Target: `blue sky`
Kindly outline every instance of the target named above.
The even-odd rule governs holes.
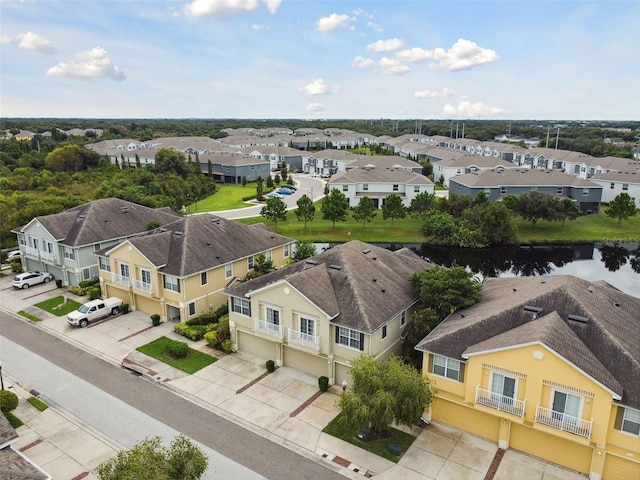
[[[640,1],[415,1],[197,0],[190,1],[46,0],[0,0],[0,115],[7,117],[179,118],[312,118],[475,119],[587,119],[640,120]]]

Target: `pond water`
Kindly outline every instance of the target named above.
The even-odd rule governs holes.
[[[612,243],[606,244],[553,245],[517,247],[497,247],[481,249],[470,249],[420,244],[377,244],[385,248],[395,250],[406,247],[436,264],[449,267],[454,266],[463,266],[484,277],[495,277],[569,274],[591,281],[604,280],[626,293],[640,297],[640,244],[636,243],[622,244]],[[330,244],[316,244],[318,251],[329,248]]]

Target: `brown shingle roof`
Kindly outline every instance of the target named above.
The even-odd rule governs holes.
[[[538,340],[622,397],[622,403],[636,408],[640,407],[640,323],[638,315],[640,311],[640,299],[622,292],[604,281],[592,282],[568,276],[504,278],[489,280],[482,289],[483,299],[480,303],[451,315],[416,346],[418,350],[440,354],[453,358],[462,359],[463,355],[506,345],[516,345]],[[535,312],[524,310],[525,305],[542,308],[535,320]],[[570,315],[589,319],[585,322],[568,319]]]
[[[394,252],[356,240],[354,240],[277,271],[240,284],[227,289],[225,293],[232,296],[249,296],[254,291],[285,280],[333,319],[333,323],[368,333],[375,331],[400,312],[417,302],[420,296],[409,283],[409,275],[434,266],[405,248]]]

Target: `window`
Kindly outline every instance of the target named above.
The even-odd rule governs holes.
[[[225,263],[225,278],[229,278],[232,277],[233,273],[232,265],[231,263],[227,263],[226,265]]]
[[[125,263],[119,263],[119,265],[120,275],[125,278],[130,278],[130,274],[129,265]]]
[[[165,275],[164,278],[164,288],[179,293],[180,291],[179,279],[177,277],[170,275]]]
[[[274,325],[280,325],[280,311],[272,308],[270,307],[266,307],[266,319],[267,323]]]
[[[368,191],[369,189],[369,185],[367,184],[363,184],[363,191]]]
[[[348,185],[344,184],[346,185],[342,185],[342,190],[343,192],[347,192],[348,190]]]
[[[398,184],[394,184],[392,188],[394,192],[399,190],[399,186]]]
[[[272,252],[273,251],[269,250],[265,252],[265,257],[267,261],[271,261],[272,259]]]
[[[310,336],[315,336],[315,330],[316,332],[315,324],[315,320],[303,317],[300,317],[300,332],[306,334]]]
[[[559,195],[561,195],[563,192],[563,187],[557,187],[556,193]]]
[[[233,312],[241,314],[246,316],[250,316],[250,301],[244,298],[232,297],[231,300],[231,308]]]
[[[286,258],[288,258],[290,254],[290,246],[289,244],[285,244],[283,248],[283,256]]]
[[[39,244],[38,239],[32,238],[30,238],[30,242],[32,247],[37,250],[39,248]]]
[[[492,372],[491,386],[492,400],[504,402],[508,399],[513,399],[515,394],[516,386],[516,379],[498,373]]]
[[[403,327],[406,323],[407,314],[406,310],[401,313],[401,315],[400,326]]]
[[[247,268],[249,271],[254,269],[254,256],[251,256],[247,258]]]
[[[570,423],[575,424],[580,414],[581,397],[571,394],[559,391],[554,391],[552,406],[552,418],[559,420],[565,423]]]
[[[151,273],[149,270],[145,269],[140,269],[140,277],[143,283],[143,284],[150,285],[151,283]]]
[[[88,280],[91,278],[90,269],[83,269],[82,273],[83,275],[83,280]]]
[[[414,193],[419,193],[420,191],[420,186],[414,186]]]
[[[110,272],[110,265],[108,259],[108,258],[103,257],[99,257],[99,267],[101,270]]]
[[[635,435],[640,435],[640,411],[627,408],[624,408],[624,411],[622,423],[621,430]]]
[[[387,335],[387,325],[385,325],[382,327],[381,338],[384,339],[385,339]]]
[[[627,185],[629,184],[622,184],[622,190],[624,191],[628,191],[629,186]]]
[[[75,258],[74,250],[72,248],[68,247],[64,247],[64,258],[71,260],[74,260]]]
[[[192,302],[188,304],[188,308],[189,316],[194,316],[196,312],[196,309],[195,302]]]
[[[500,192],[502,195],[507,194],[507,187],[504,187],[504,186],[500,188]]]
[[[610,185],[610,189],[614,189],[615,185],[616,184],[612,183]]]
[[[588,188],[583,188],[582,191],[582,196],[589,196],[590,191],[589,190]]]
[[[433,355],[433,366],[432,373],[447,378],[457,381],[461,381],[460,368],[461,362],[457,360],[443,356],[439,355]]]
[[[362,351],[364,350],[364,334],[348,328],[336,326],[336,343],[343,345]]]
[[[43,243],[44,251],[48,253],[53,254],[53,244],[47,241],[43,240]]]
[[[208,281],[207,274],[206,270],[205,272],[201,272],[201,286],[207,285]]]

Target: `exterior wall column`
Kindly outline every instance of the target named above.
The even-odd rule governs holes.
[[[502,449],[507,449],[509,446],[510,435],[511,421],[503,418],[500,423],[498,442],[498,446]]]
[[[605,461],[606,453],[605,449],[602,445],[596,444],[596,446],[593,450],[593,454],[592,459],[589,477],[590,480],[601,480],[602,478]]]

